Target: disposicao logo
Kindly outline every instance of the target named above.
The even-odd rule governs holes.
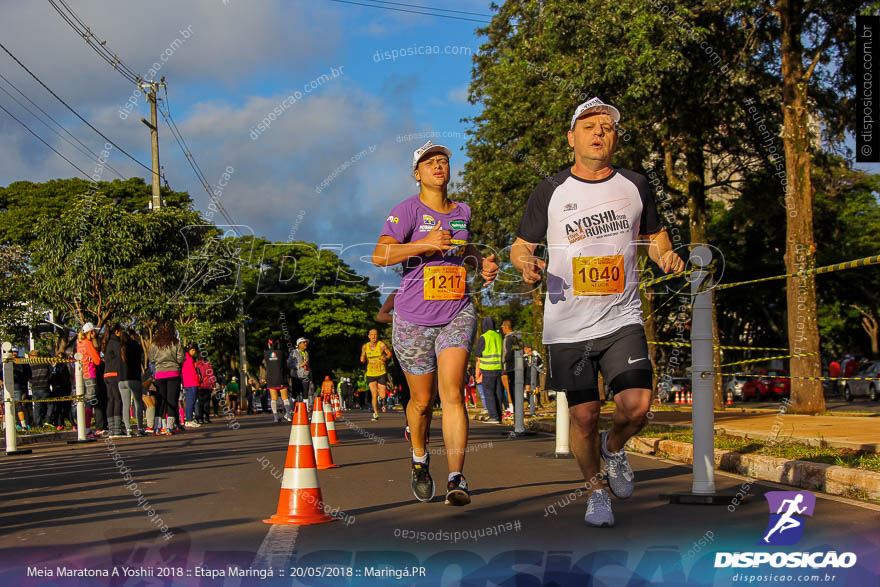
[[[796,544],[803,537],[804,523],[804,516],[813,516],[816,503],[815,495],[805,491],[777,491],[765,493],[769,508],[769,521],[758,545],[787,546]],[[820,552],[717,552],[714,564],[716,568],[730,567],[743,568],[755,568],[768,563],[771,567],[804,568],[848,568],[854,566],[858,557],[852,552]]]
[[[795,545],[803,536],[804,523],[802,516],[812,516],[814,512],[816,499],[812,493],[804,491],[773,491],[765,494],[770,510],[770,517],[765,534],[758,544],[779,545]]]

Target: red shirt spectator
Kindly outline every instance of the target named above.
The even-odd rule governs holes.
[[[836,361],[829,362],[829,376],[833,377],[837,377],[841,376],[841,367],[840,363]]]
[[[213,390],[216,379],[214,375],[214,371],[209,361],[201,358],[194,364],[200,376],[200,382],[198,385],[199,389],[206,390]]]

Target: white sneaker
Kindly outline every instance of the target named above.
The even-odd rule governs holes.
[[[614,526],[614,517],[611,508],[611,502],[609,494],[603,489],[598,489],[593,492],[588,501],[585,517],[585,522],[590,525],[596,527],[610,527]]]
[[[283,419],[288,422],[292,422],[292,418],[290,414],[286,412],[284,413]]]
[[[600,453],[606,464],[606,472],[609,489],[617,498],[622,499],[628,498],[632,495],[634,488],[634,473],[629,463],[624,448],[616,453],[609,453],[606,449],[608,430],[601,432],[600,439]]]
[[[201,426],[202,425],[197,422],[193,421],[186,421],[184,425],[186,429],[187,428],[200,428]]]

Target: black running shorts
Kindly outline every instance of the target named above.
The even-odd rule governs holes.
[[[617,393],[625,389],[636,388],[652,389],[653,383],[653,371],[643,326],[637,324],[625,326],[608,335],[599,338],[576,343],[547,344],[549,360],[550,389],[566,393],[569,406],[599,400],[598,385],[598,373],[602,373],[606,387]]]
[[[387,385],[387,374],[383,374],[378,376],[365,376],[365,380],[368,386],[372,382],[376,382],[381,385]]]

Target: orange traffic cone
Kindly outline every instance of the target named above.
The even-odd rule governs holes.
[[[726,405],[733,405],[733,397],[732,392],[728,389],[726,401]]]
[[[693,404],[692,397],[692,392],[688,391],[690,392],[687,392],[687,403],[688,405],[692,405]]]
[[[680,405],[681,403],[680,391],[676,391],[675,394],[674,404],[676,405]]]
[[[326,416],[326,425],[328,440],[330,445],[337,445],[339,442],[336,433],[334,412],[333,411],[330,403],[324,403],[324,412]]]
[[[305,402],[296,402],[287,456],[285,462],[285,468],[282,479],[281,490],[277,512],[264,522],[271,524],[306,525],[329,522],[337,519],[326,514],[323,509],[323,500],[317,477],[315,455],[313,451],[306,406]]]
[[[338,467],[333,461],[330,447],[322,402],[322,397],[318,396],[315,400],[315,405],[312,416],[311,429],[312,438],[318,470]]]
[[[335,394],[332,396],[335,408],[335,419],[341,418],[342,414],[341,413],[341,401],[338,395]]]

